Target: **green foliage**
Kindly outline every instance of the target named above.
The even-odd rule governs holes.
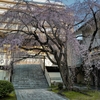
[[[63,94],[68,98],[71,100],[100,100],[100,92],[98,91],[91,91],[85,92],[88,94],[92,96],[85,95],[81,93],[73,91],[64,91]]]
[[[89,95],[86,95],[82,93],[73,91],[64,90],[60,93],[63,95],[67,98],[69,98],[71,100],[100,100],[100,91],[90,90],[89,90],[86,92],[85,93]],[[56,93],[59,93],[60,89],[59,91],[56,87],[52,86],[54,87],[51,87],[52,91]]]
[[[3,97],[10,93],[14,90],[13,85],[9,82],[4,80],[0,80],[0,97]]]
[[[16,96],[14,91],[12,92],[5,97],[1,98],[0,99],[1,100],[17,100]]]
[[[63,88],[63,83],[58,83],[58,89],[62,90]]]

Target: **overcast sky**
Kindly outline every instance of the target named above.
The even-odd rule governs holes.
[[[62,1],[64,4],[69,5],[75,2],[77,0],[59,0],[58,1]],[[47,0],[34,0],[32,1],[39,2],[45,2]],[[57,1],[57,0],[50,0],[53,1]],[[84,0],[79,0],[82,1]],[[31,1],[32,0],[30,0],[30,1]]]
[[[70,5],[76,2],[76,0],[62,0],[64,4],[65,3],[66,5]],[[82,1],[84,0],[80,0],[78,1]]]
[[[64,3],[69,5],[75,2],[77,0],[62,0]]]

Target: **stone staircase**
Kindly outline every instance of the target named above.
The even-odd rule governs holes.
[[[48,87],[48,84],[46,79],[43,73],[42,69],[40,65],[36,65],[29,64],[25,65],[15,65],[14,68],[13,80],[13,84],[15,89],[43,89]]]

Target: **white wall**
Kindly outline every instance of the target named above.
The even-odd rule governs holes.
[[[10,72],[2,70],[0,70],[0,80],[6,80],[10,81]]]
[[[46,56],[45,61],[45,66],[52,66],[53,64]],[[54,59],[52,55],[51,57],[53,59]]]
[[[51,83],[56,82],[62,82],[62,80],[61,76],[59,72],[49,72],[50,80],[51,78]]]

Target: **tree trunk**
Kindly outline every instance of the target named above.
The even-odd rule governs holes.
[[[68,56],[67,58],[67,36],[66,39],[66,43],[64,47],[64,53],[62,61],[62,65],[60,61],[59,60],[58,65],[59,67],[61,76],[64,84],[67,90],[71,90],[72,86],[71,88],[72,84],[72,81],[70,75],[71,77],[70,72],[70,71],[67,60]]]
[[[68,66],[59,66],[60,72],[62,79],[64,85],[67,90],[71,90],[72,87],[70,86],[72,86],[71,81],[69,70]]]
[[[10,82],[12,82],[13,72],[13,62],[12,60],[10,64],[11,68],[11,73],[10,78]]]

